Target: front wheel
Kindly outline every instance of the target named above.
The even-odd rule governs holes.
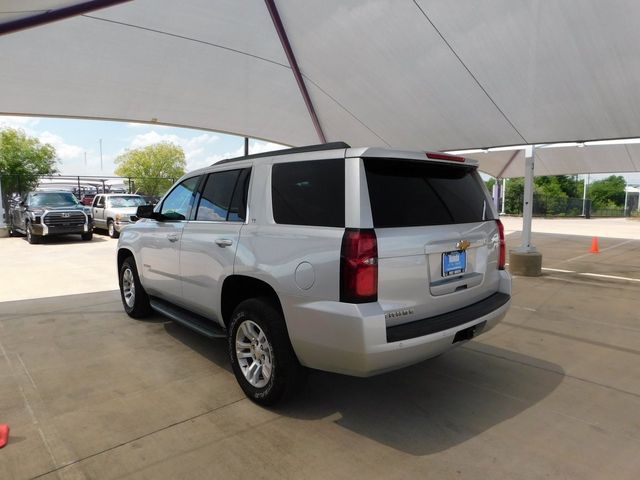
[[[36,244],[40,243],[41,239],[41,237],[33,233],[33,228],[30,222],[28,222],[26,228],[26,235],[28,243],[32,244]]]
[[[83,241],[91,241],[93,237],[93,232],[87,232],[89,233],[85,233],[81,234],[81,237]]]
[[[229,329],[228,344],[231,364],[237,380],[246,395],[253,401],[262,405],[271,405],[295,392],[304,381],[305,369],[299,363],[290,342],[282,314],[266,299],[248,299],[239,304],[233,314]]]
[[[117,238],[119,237],[119,233],[116,229],[113,220],[109,220],[107,225],[108,235],[112,238]]]
[[[130,317],[138,319],[146,317],[151,313],[151,309],[148,296],[140,282],[134,258],[130,256],[125,259],[121,266],[119,274],[119,282],[123,306],[125,311]]]

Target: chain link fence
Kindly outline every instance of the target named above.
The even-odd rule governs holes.
[[[589,199],[562,197],[557,197],[538,194],[533,194],[533,215],[540,217],[583,217],[587,218],[596,217],[623,217],[630,216],[634,210],[634,205],[629,205],[625,211],[625,207],[615,207],[611,206],[603,207],[596,205]],[[511,197],[505,203],[505,213],[511,215],[522,215],[523,211],[523,196]]]

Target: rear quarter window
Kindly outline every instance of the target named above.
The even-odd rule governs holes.
[[[414,161],[380,158],[363,158],[371,205],[374,227],[379,228],[442,225],[462,223],[473,223],[493,219],[491,208],[487,203],[483,188],[476,178],[475,168],[471,166],[442,164],[432,162]]]
[[[279,224],[318,226],[331,227],[345,227],[345,168],[343,159],[332,159],[274,164],[272,168],[272,191],[273,213],[275,222]]]

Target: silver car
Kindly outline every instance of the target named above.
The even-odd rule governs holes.
[[[505,268],[504,231],[473,161],[438,153],[412,152],[374,148],[352,148],[340,142],[226,160],[183,176],[155,207],[140,207],[137,215],[143,219],[124,230],[119,240],[117,257],[121,294],[125,311],[134,318],[144,317],[154,310],[209,337],[226,337],[233,371],[244,392],[259,404],[271,404],[295,390],[307,367],[356,376],[368,376],[404,367],[440,354],[493,328],[504,316],[510,304],[511,280]]]
[[[94,228],[102,229],[107,231],[110,237],[117,238],[124,227],[129,224],[137,221],[136,211],[138,206],[147,204],[147,202],[142,196],[133,194],[98,194],[93,200],[91,208],[94,221]]]

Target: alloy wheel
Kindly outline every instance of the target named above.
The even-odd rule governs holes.
[[[262,388],[266,386],[271,378],[273,367],[273,350],[264,332],[257,323],[250,320],[245,320],[240,325],[237,330],[235,337],[236,357],[241,370],[247,381],[255,388]]]

